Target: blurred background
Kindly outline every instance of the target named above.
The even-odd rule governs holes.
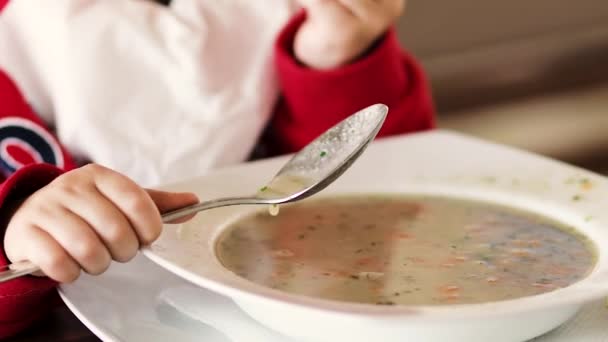
[[[397,26],[403,46],[419,58],[429,75],[439,115],[439,127],[462,132],[497,142],[515,146],[556,158],[608,175],[608,0],[557,1],[553,0],[511,1],[464,0],[456,1],[430,0],[409,0],[407,13]]]

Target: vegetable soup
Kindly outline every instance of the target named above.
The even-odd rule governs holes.
[[[426,305],[475,303],[510,299],[539,294],[567,286],[586,276],[594,266],[595,256],[588,241],[573,229],[541,216],[487,203],[443,197],[422,196],[410,197],[386,195],[348,196],[316,199],[283,206],[279,215],[274,217],[267,212],[256,212],[237,221],[226,230],[216,247],[220,261],[228,269],[250,281],[287,292],[333,300],[388,305]]]

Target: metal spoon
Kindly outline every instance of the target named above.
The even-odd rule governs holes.
[[[382,125],[388,112],[388,107],[382,104],[376,104],[357,112],[323,133],[291,158],[266,186],[259,189],[254,195],[246,197],[233,197],[211,200],[188,206],[162,214],[162,220],[166,223],[205,210],[219,207],[244,204],[258,204],[275,205],[304,199],[324,189],[347,170],[376,136]],[[36,272],[40,270],[37,266],[28,261],[24,261],[5,266],[8,270],[0,272],[0,283],[24,275]]]

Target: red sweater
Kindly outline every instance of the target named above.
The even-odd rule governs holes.
[[[325,130],[355,111],[372,104],[380,102],[388,105],[391,110],[379,136],[399,134],[429,129],[434,126],[433,106],[427,84],[422,71],[413,58],[401,50],[395,32],[391,29],[369,53],[353,63],[330,71],[320,71],[308,69],[295,60],[291,49],[295,33],[305,18],[304,14],[294,17],[282,31],[275,45],[275,63],[281,87],[282,97],[277,105],[270,127],[269,138],[277,153],[293,152],[301,148]],[[26,100],[7,74],[0,70],[0,167],[2,183],[0,187],[0,212],[7,203],[27,196],[48,183],[64,171],[77,167],[72,158],[28,105]],[[47,278],[23,277],[15,280],[0,284],[0,338],[12,335],[25,328],[44,313],[53,302],[55,283]],[[0,266],[8,263],[0,244]],[[8,1],[0,0],[0,12]],[[4,228],[0,225],[0,237]]]

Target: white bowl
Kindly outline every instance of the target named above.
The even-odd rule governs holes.
[[[259,207],[243,206],[222,208],[201,213],[193,220],[182,225],[168,225],[159,240],[144,251],[145,255],[158,264],[193,283],[232,298],[244,311],[260,322],[288,336],[304,341],[431,341],[521,341],[535,337],[556,327],[574,315],[582,304],[608,294],[608,233],[608,180],[596,174],[539,156],[444,131],[425,133],[381,140],[374,143],[354,166],[335,183],[318,196],[367,192],[374,193],[433,194],[483,200],[539,213],[575,227],[595,244],[598,250],[598,262],[590,275],[573,285],[540,295],[505,301],[477,304],[434,306],[379,306],[339,302],[291,294],[255,284],[232,273],[222,266],[215,254],[215,244],[222,231],[233,221]],[[196,191],[202,199],[252,193],[271,178],[287,158],[277,158],[238,166],[213,172],[199,179],[169,186],[168,189]]]

